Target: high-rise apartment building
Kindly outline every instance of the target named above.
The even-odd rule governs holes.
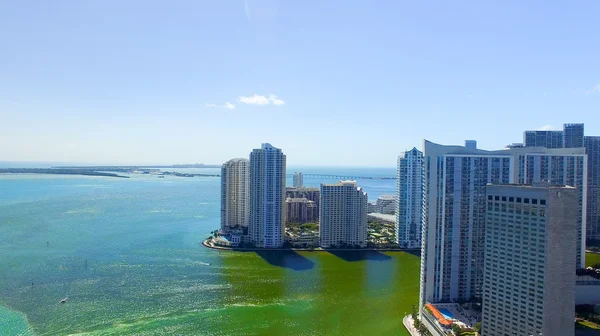
[[[318,215],[317,206],[315,202],[304,198],[286,198],[286,223],[315,223],[319,221]]]
[[[575,251],[577,243],[577,211],[579,199],[579,193],[575,187],[565,187],[502,185],[503,186],[487,186],[485,252],[482,332],[484,336],[527,335],[561,336],[574,334],[575,302]]]
[[[356,181],[340,181],[339,183],[333,184],[321,184],[320,222],[319,229],[321,247],[325,248],[345,246],[358,246],[362,247],[366,246],[368,229],[367,224],[367,194],[357,185]]]
[[[528,184],[539,182],[547,182],[551,185],[570,185],[576,187],[578,192],[577,217],[577,267],[584,266],[585,236],[585,214],[587,194],[587,167],[586,156],[583,148],[563,148],[559,149],[533,148],[514,148],[495,151],[473,150],[458,146],[445,146],[424,141],[424,222],[421,264],[421,303],[432,302],[445,302],[478,298],[482,297],[486,201],[485,192],[487,184],[507,184],[511,183]]]
[[[400,247],[411,248],[421,247],[421,243],[423,192],[423,183],[424,179],[423,172],[423,153],[415,148],[411,150],[403,153],[399,155],[397,163],[397,197],[396,220],[396,236],[397,242]]]
[[[531,130],[524,132],[523,145],[526,147],[534,147],[557,148],[563,148],[564,140],[563,131],[553,130]]]
[[[303,187],[303,176],[302,172],[295,172],[293,176],[293,187],[298,188]]]
[[[235,228],[244,228],[248,226],[249,212],[249,162],[247,159],[237,158],[228,161],[222,165],[221,172],[221,229],[225,231]]]
[[[282,246],[284,234],[285,208],[286,159],[286,157],[280,149],[276,148],[266,142],[258,149],[254,149],[250,154],[250,217],[248,230],[250,241],[258,247],[275,248]]]
[[[295,188],[287,187],[286,190],[286,198],[305,198],[309,200],[314,202],[316,206],[316,217],[319,217],[320,193],[319,188],[306,188],[308,187]]]
[[[588,183],[587,212],[587,229],[586,238],[589,239],[600,240],[600,136],[586,136],[584,139],[584,144],[588,158]]]
[[[577,148],[584,147],[584,124],[580,123],[573,123],[569,124],[563,124],[563,140],[564,148]]]
[[[586,219],[587,217],[586,231],[585,235],[586,239],[600,239],[600,152],[599,147],[600,137],[590,136],[584,136],[584,124],[578,123],[573,123],[569,124],[563,124],[563,131],[524,131],[525,146],[530,147],[565,148],[574,148],[585,147],[588,158],[588,168]]]

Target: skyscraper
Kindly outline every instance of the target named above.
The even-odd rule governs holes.
[[[475,140],[465,140],[465,147],[469,149],[477,149],[477,141]]]
[[[293,176],[293,187],[298,188],[303,187],[303,176],[302,172],[296,172]]]
[[[587,219],[585,237],[587,239],[600,239],[600,152],[599,148],[600,144],[600,137],[588,137],[584,136],[584,124],[572,123],[563,125],[563,131],[525,131],[524,136],[525,146],[530,147],[563,148],[576,148],[585,147],[588,156],[587,165],[588,169],[586,217]]]
[[[530,130],[524,132],[523,145],[526,147],[534,147],[557,148],[563,148],[564,140],[563,131],[551,130]]]
[[[584,144],[588,158],[588,182],[587,215],[587,231],[586,238],[591,239],[600,240],[600,136],[586,136],[584,139]]]
[[[571,123],[572,124],[563,124],[563,140],[564,148],[577,148],[584,147],[584,124],[580,123],[575,124]]]
[[[411,150],[403,153],[399,155],[397,163],[397,183],[396,236],[397,242],[400,247],[411,248],[421,247],[422,212],[423,198],[423,153],[415,148]]]
[[[508,185],[487,187],[487,197],[484,280],[482,329],[485,336],[528,335],[561,336],[574,334],[575,302],[575,251],[577,243],[577,212],[579,193],[574,187],[563,187]]]
[[[286,161],[286,157],[280,149],[276,148],[266,142],[258,149],[254,149],[250,155],[250,210],[249,233],[250,241],[258,247],[275,248],[282,246],[284,233],[285,205]]]
[[[485,218],[486,206],[485,189],[487,184],[507,184],[512,183],[527,184],[545,181],[552,185],[570,185],[578,188],[577,227],[578,242],[576,251],[578,268],[584,266],[585,232],[585,213],[587,194],[586,179],[587,175],[586,156],[583,148],[550,149],[542,148],[514,148],[496,151],[472,150],[459,146],[444,146],[424,141],[424,224],[421,275],[421,303],[464,300],[482,297],[483,272],[483,246],[485,234]]]
[[[247,159],[237,158],[228,161],[222,165],[221,172],[221,230],[228,231],[234,227],[241,228],[247,227],[249,215],[249,162]]]
[[[368,229],[367,224],[367,194],[357,185],[356,181],[340,181],[339,183],[333,184],[321,184],[320,223],[319,228],[321,247],[326,248],[337,246],[358,246],[362,247],[366,246]]]

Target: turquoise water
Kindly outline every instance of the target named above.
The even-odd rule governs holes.
[[[325,335],[358,335],[362,334],[405,335],[400,318],[417,301],[419,258],[405,253],[365,253],[345,255],[326,253],[221,253],[201,247],[200,242],[219,225],[219,178],[159,178],[134,174],[131,179],[94,177],[37,175],[0,175],[0,335],[174,335],[264,335],[282,334],[313,335],[319,330]],[[394,181],[365,181],[363,187],[374,194],[394,192]],[[58,302],[68,296],[67,304]],[[304,181],[309,185],[319,181]]]

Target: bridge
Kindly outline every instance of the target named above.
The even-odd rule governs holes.
[[[342,175],[320,174],[311,174],[303,173],[303,177],[308,178],[325,179],[348,180],[395,180],[398,179],[394,176],[356,176]],[[293,176],[293,174],[287,174],[287,176]]]

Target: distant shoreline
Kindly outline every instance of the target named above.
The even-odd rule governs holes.
[[[0,168],[0,174],[42,174],[65,175],[72,175],[95,176],[107,177],[126,178],[130,178],[127,176],[119,175],[114,173],[106,172],[102,172],[85,169],[59,169],[31,168]]]
[[[421,248],[413,249],[391,248],[380,248],[382,249],[374,248],[350,249],[337,248],[333,249],[324,249],[319,247],[310,249],[311,248],[242,248],[228,247],[216,246],[208,244],[208,240],[206,239],[202,241],[202,245],[207,248],[211,249],[236,252],[238,251],[242,252],[261,251],[291,251],[314,252],[343,251],[350,252],[372,251],[383,252],[420,252]]]

